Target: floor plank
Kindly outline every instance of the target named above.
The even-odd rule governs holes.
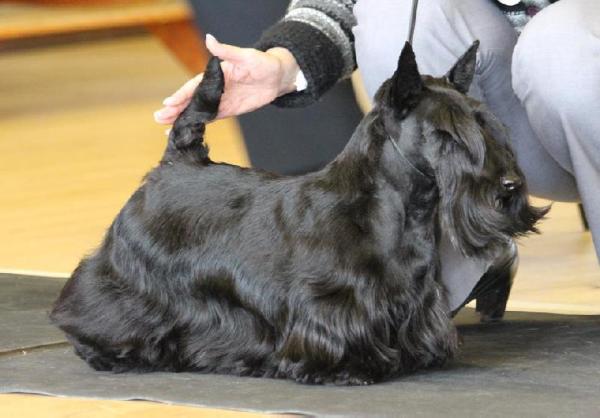
[[[41,417],[48,418],[135,418],[139,417],[150,418],[162,418],[167,416],[171,418],[273,418],[285,417],[285,415],[252,413],[248,412],[219,410],[215,409],[169,405],[143,401],[115,401],[49,397],[41,396],[4,394],[0,396],[0,416],[6,417],[35,418]]]

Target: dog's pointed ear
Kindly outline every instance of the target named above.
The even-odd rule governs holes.
[[[464,55],[460,57],[456,63],[446,75],[446,77],[453,86],[459,91],[464,94],[467,93],[473,80],[476,66],[476,59],[477,51],[480,43],[477,39],[469,48]]]
[[[424,88],[424,84],[418,69],[414,52],[410,43],[406,42],[400,55],[397,68],[391,80],[392,84],[391,89],[391,94],[392,106],[397,110],[404,114],[415,105],[421,93]]]

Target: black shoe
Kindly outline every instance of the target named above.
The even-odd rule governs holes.
[[[512,240],[504,252],[496,259],[492,265],[481,278],[461,306],[452,312],[452,316],[456,315],[460,309],[473,300],[476,300],[476,310],[480,315],[481,322],[496,322],[502,320],[505,312],[507,303],[515,274],[517,270],[519,260],[517,246]]]

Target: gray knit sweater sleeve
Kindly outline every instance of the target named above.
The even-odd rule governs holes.
[[[342,77],[348,76],[352,73],[356,66],[354,53],[354,40],[352,32],[352,28],[356,23],[353,11],[355,0],[293,0],[283,21],[292,21],[305,23],[320,31],[336,44],[339,49],[343,59],[343,66]]]
[[[353,7],[357,0],[292,0],[284,18],[264,33],[256,47],[262,50],[266,50],[273,47],[283,47],[289,50],[295,57],[308,82],[308,87],[305,91],[289,94],[276,99],[275,104],[286,107],[303,106],[311,103],[317,100],[340,79],[347,77],[352,73],[356,66],[352,28],[356,23],[353,13]]]

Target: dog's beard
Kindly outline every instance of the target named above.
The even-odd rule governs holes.
[[[522,190],[508,196],[501,196],[496,188],[488,187],[483,187],[472,182],[464,181],[455,181],[451,178],[446,178],[440,188],[439,222],[441,227],[457,250],[466,256],[484,257],[495,254],[499,248],[505,247],[510,240],[531,233],[537,233],[536,224],[548,212],[549,207],[534,207],[529,204],[526,191]]]
[[[540,207],[530,206],[527,192],[524,190],[516,194],[510,195],[509,197],[503,198],[497,200],[497,206],[500,211],[505,214],[508,221],[506,227],[503,232],[511,237],[517,237],[526,235],[529,233],[540,233],[536,227],[536,223],[544,217],[550,209],[550,206]]]

